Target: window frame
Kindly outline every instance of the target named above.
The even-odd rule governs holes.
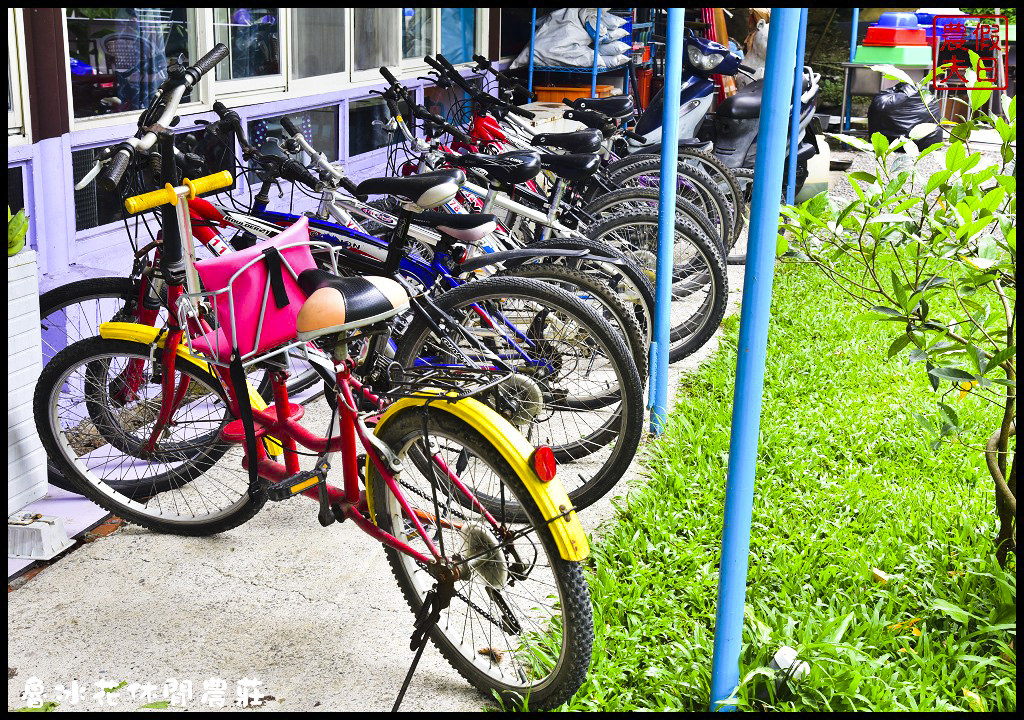
[[[244,95],[262,95],[288,91],[290,67],[290,37],[291,25],[290,20],[291,8],[278,7],[279,73],[248,78],[216,80],[216,70],[209,73],[216,99]],[[215,37],[214,8],[203,8],[207,24],[208,42],[204,47],[212,47]]]
[[[347,84],[351,82],[350,78],[352,65],[352,31],[353,13],[351,8],[341,8],[344,16],[344,30],[345,50],[344,55],[345,69],[339,72],[311,76],[303,78],[297,78],[292,75],[292,70],[297,64],[293,62],[293,58],[289,57],[287,89],[285,93],[289,96],[315,95],[322,92],[324,83],[342,83]],[[292,19],[291,15],[295,8],[286,8],[289,18],[289,54],[291,50],[291,40],[290,36]]]
[[[12,108],[8,112],[8,143],[28,144],[30,131],[30,109],[26,100],[28,96],[28,76],[24,37],[23,8],[8,8],[8,50],[9,78]]]

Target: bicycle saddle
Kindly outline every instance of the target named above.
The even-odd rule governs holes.
[[[381,322],[405,310],[409,303],[409,296],[401,284],[389,278],[377,276],[351,277],[340,277],[318,268],[304,270],[298,277],[299,287],[309,295],[298,313],[296,320],[297,339],[308,341],[319,337]]]
[[[468,243],[476,243],[496,229],[496,217],[491,214],[478,213],[472,214],[455,214],[439,212],[424,212],[412,214],[412,223],[432,227],[457,240]],[[538,157],[536,173],[540,171],[540,163]]]
[[[562,178],[572,181],[585,179],[593,175],[600,168],[600,156],[596,154],[585,154],[541,155],[541,166]]]
[[[622,95],[605,98],[580,98],[571,103],[571,107],[578,110],[592,110],[616,119],[632,116],[634,112],[634,103],[631,95]]]
[[[448,162],[457,167],[480,170],[486,175],[489,182],[498,185],[513,185],[533,179],[541,170],[540,159],[538,153],[531,151],[515,151],[496,155],[471,153],[463,155],[448,156]]]
[[[564,150],[570,153],[589,153],[596,152],[600,147],[604,138],[600,130],[589,129],[564,133],[542,133],[535,135],[530,143],[535,146],[560,149]]]
[[[410,200],[420,207],[430,209],[442,205],[455,197],[459,189],[465,181],[465,175],[460,169],[446,169],[405,177],[387,177],[366,179],[356,187],[357,195],[372,195],[383,194],[400,196]]]

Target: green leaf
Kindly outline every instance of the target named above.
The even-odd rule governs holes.
[[[909,138],[913,140],[917,140],[921,139],[935,131],[938,126],[935,123],[928,122],[924,123],[920,123],[912,128],[911,129],[908,134]]]
[[[870,184],[874,184],[877,183],[877,176],[865,171],[856,171],[848,175],[849,178]]]
[[[937,378],[945,379],[957,382],[975,380],[975,376],[957,368],[947,367],[934,367],[928,370],[931,376]]]
[[[940,170],[929,177],[924,193],[927,196],[950,178],[952,174],[952,170]]]
[[[903,284],[899,279],[894,269],[891,269],[891,280],[894,293],[900,305],[900,307],[905,313],[911,310],[911,308],[907,307],[907,295]]]
[[[950,406],[939,401],[938,405],[947,416],[954,427],[959,427],[959,421],[958,416],[955,410]]]
[[[884,157],[889,151],[890,142],[880,133],[876,132],[871,137],[872,144],[874,152],[877,157]]]
[[[871,65],[870,69],[880,73],[884,76],[899,82],[905,82],[910,84],[916,86],[917,82],[910,78],[910,76],[904,71],[891,64],[884,64],[880,65]]]
[[[853,136],[842,134],[836,134],[828,133],[829,136],[862,151],[869,152],[873,149],[871,145],[859,138]]]
[[[837,644],[841,642],[843,636],[854,618],[855,612],[852,611],[844,617],[831,640],[832,644]]]
[[[1005,361],[1015,356],[1016,346],[1010,346],[1000,351],[986,361],[981,373],[984,374],[994,369],[1000,365]]]
[[[954,141],[950,146],[946,154],[945,163],[947,169],[953,172],[959,169],[965,158],[965,151],[962,141]]]
[[[140,709],[167,709],[170,705],[170,700],[160,700],[141,706]]]
[[[958,623],[967,624],[970,618],[980,619],[974,615],[940,598],[936,598],[933,602],[932,608],[948,616]]]
[[[888,350],[888,358],[892,358],[904,349],[911,341],[911,336],[907,333],[896,338],[891,344]]]

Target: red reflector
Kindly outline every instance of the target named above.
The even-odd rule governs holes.
[[[550,482],[556,476],[556,461],[552,449],[547,446],[541,446],[536,449],[532,455],[532,464],[536,473],[542,482]]]

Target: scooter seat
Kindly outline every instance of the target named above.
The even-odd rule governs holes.
[[[562,149],[569,153],[594,153],[601,147],[604,137],[599,130],[588,129],[573,132],[561,133],[542,133],[535,135],[532,139],[531,144],[540,147]]]
[[[589,177],[596,173],[600,166],[600,156],[596,154],[567,154],[563,155],[541,155],[541,166],[545,169],[564,179],[572,181],[581,180]]]
[[[298,284],[308,296],[298,313],[296,320],[297,339],[308,341],[318,337],[381,322],[407,309],[410,297],[401,284],[389,278],[377,276],[355,277],[338,277],[318,268],[304,270],[298,277]]]
[[[533,179],[541,170],[540,157],[537,152],[529,151],[515,151],[496,155],[471,153],[463,155],[448,155],[448,162],[454,166],[466,169],[474,169],[482,171],[490,182],[499,185],[513,185]]]
[[[405,177],[387,177],[366,179],[356,187],[358,195],[386,194],[400,196],[412,201],[421,208],[429,209],[440,206],[455,197],[459,189],[465,182],[465,175],[460,169],[446,169]]]
[[[580,110],[590,110],[598,112],[615,119],[632,116],[634,112],[634,103],[631,95],[622,95],[604,98],[580,98],[572,103],[572,108]]]
[[[721,102],[716,112],[716,116],[737,119],[749,119],[758,118],[760,114],[761,104],[762,81],[758,80],[750,83],[731,96]]]
[[[419,225],[423,225],[434,228],[459,241],[469,243],[476,243],[497,229],[497,220],[494,215],[482,213],[466,214],[456,214],[440,212],[425,212],[412,214],[412,222]],[[540,172],[540,160],[537,156],[537,172]]]

